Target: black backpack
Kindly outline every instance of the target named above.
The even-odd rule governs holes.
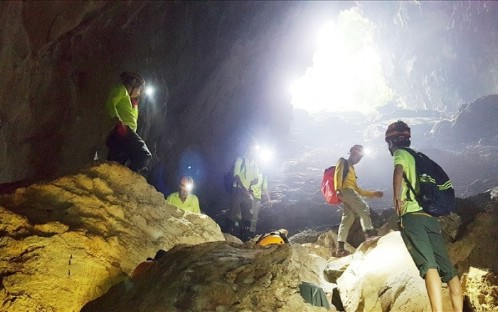
[[[232,193],[234,185],[234,168],[235,164],[233,164],[230,169],[230,170],[225,172],[223,177],[224,181],[225,190],[230,193]],[[242,162],[241,167],[241,171],[244,170],[246,170],[245,161],[246,160],[244,156]]]
[[[403,177],[409,189],[407,196],[410,201],[410,190],[414,195],[416,200],[426,213],[437,217],[447,215],[454,211],[455,205],[455,193],[451,182],[448,176],[438,164],[422,153],[416,152],[409,148],[402,148],[414,156],[416,167],[417,182],[419,183],[419,193],[416,193],[413,187],[408,180],[405,173],[403,173]]]

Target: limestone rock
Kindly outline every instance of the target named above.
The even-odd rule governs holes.
[[[464,280],[464,288],[469,300],[475,311],[498,311],[498,274],[492,272],[488,270],[482,270],[471,266],[470,269]]]
[[[473,267],[483,269],[489,269],[498,273],[498,246],[497,242],[498,234],[498,213],[479,213],[471,224],[467,226],[462,238],[455,242],[448,245],[448,250],[450,257],[454,262],[457,268],[461,274],[469,271],[469,267]]]
[[[0,232],[2,236],[0,243],[0,273],[2,285],[0,292],[1,311],[78,311],[87,302],[105,293],[108,288],[120,281],[148,256],[153,256],[158,249],[169,249],[178,244],[194,244],[225,240],[218,225],[207,216],[185,212],[165,203],[164,197],[145,181],[143,177],[117,164],[111,163],[101,163],[82,170],[76,174],[59,178],[51,182],[37,184],[18,190],[13,194],[0,197]]]
[[[186,247],[175,247],[151,269],[136,280],[127,280],[115,286],[104,296],[86,305],[82,311],[217,311],[335,311],[305,303],[299,292],[299,284],[304,281],[323,286],[327,284],[317,272],[321,272],[326,264],[324,260],[309,254],[306,249],[298,245],[283,245],[264,248],[247,244],[243,245],[224,242],[215,242]]]
[[[380,238],[377,243],[370,246],[361,245],[352,256],[351,263],[337,281],[342,302],[347,311],[430,311],[430,306],[426,291],[425,284],[413,262],[402,240],[399,232],[395,231]],[[446,295],[445,306],[452,307]]]

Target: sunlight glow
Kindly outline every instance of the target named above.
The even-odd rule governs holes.
[[[379,55],[373,42],[375,25],[353,10],[343,11],[339,14],[337,23],[329,22],[318,32],[317,38],[318,48],[313,57],[313,66],[308,68],[303,77],[297,79],[290,85],[293,106],[314,113],[322,111],[360,112],[366,114],[374,112],[376,107],[383,105],[392,98],[392,92],[386,84],[383,74]]]

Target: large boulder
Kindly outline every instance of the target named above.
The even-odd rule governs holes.
[[[186,247],[179,246],[172,249],[152,268],[136,279],[124,281],[114,287],[104,296],[86,305],[82,310],[86,312],[95,311],[249,311],[336,311],[306,303],[300,294],[299,287],[302,281],[325,287],[327,292],[330,284],[325,282],[320,273],[326,265],[325,260],[308,253],[307,249],[297,245],[283,245],[266,248],[222,242],[216,242]]]
[[[337,281],[341,299],[346,311],[430,311],[430,304],[428,299],[424,281],[421,277],[401,238],[400,232],[393,231],[379,239],[376,243],[369,246],[362,244],[352,256],[351,263]],[[445,292],[445,308],[450,309],[451,305],[447,294]]]
[[[158,249],[169,249],[178,244],[190,245],[225,240],[219,227],[213,220],[204,215],[185,212],[167,204],[163,196],[147,183],[143,177],[117,164],[103,163],[91,166],[73,175],[65,176],[50,182],[37,184],[18,190],[13,194],[0,197],[0,232],[2,236],[0,243],[0,273],[2,286],[0,290],[0,311],[79,311],[85,303],[103,294],[113,285],[124,279],[134,268],[148,256],[153,256]]]

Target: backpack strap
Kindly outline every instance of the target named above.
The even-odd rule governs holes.
[[[410,196],[410,191],[413,193],[414,197],[414,199],[418,202],[417,194],[416,193],[413,186],[412,185],[409,181],[404,171],[403,174],[403,178],[405,182],[409,189],[407,190],[407,194],[406,194],[408,201],[412,201],[411,197]],[[417,153],[413,150],[409,148],[405,147],[407,148],[399,148],[406,151],[414,158],[416,168],[417,160]],[[417,173],[416,173],[417,175],[419,174]]]
[[[344,169],[343,167],[343,178],[342,176],[343,182],[349,172],[349,164],[347,160],[348,159],[342,158],[339,159],[343,162]]]

